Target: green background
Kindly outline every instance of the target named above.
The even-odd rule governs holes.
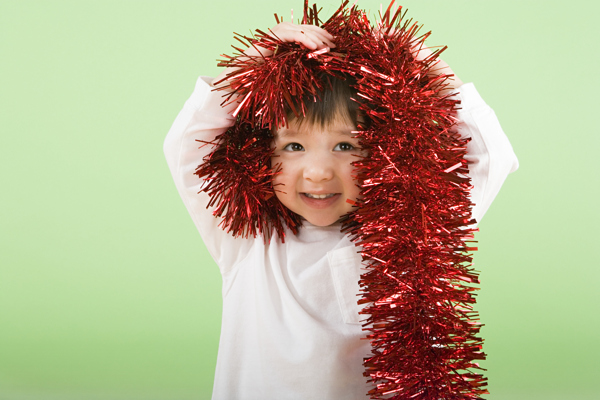
[[[260,0],[198,1],[0,1],[0,200],[0,400],[77,399],[210,399],[220,329],[221,279],[174,187],[162,153],[163,138],[193,88],[197,75],[218,75],[215,58],[230,52],[234,33],[273,26],[275,12],[288,18],[292,7],[299,16],[303,1]],[[477,265],[483,284],[478,301],[488,356],[489,399],[599,399],[600,273],[594,249],[598,241],[598,127],[598,8],[593,1],[560,1],[407,0],[402,3],[413,17],[434,32],[428,45],[448,44],[444,58],[464,82],[472,82],[496,112],[520,160],[520,170],[511,176],[480,226]],[[340,2],[324,0],[322,16],[329,16]],[[358,5],[375,13],[380,2],[361,0]]]

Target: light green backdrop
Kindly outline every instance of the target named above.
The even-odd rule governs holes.
[[[175,190],[162,154],[162,140],[200,75],[217,75],[216,59],[222,53],[231,53],[232,33],[273,26],[273,12],[288,16],[292,6],[299,16],[302,0],[156,1],[0,1],[0,231],[0,400],[91,399],[210,399],[220,325],[220,277]],[[560,1],[406,0],[409,14],[434,32],[428,44],[448,44],[444,58],[465,82],[473,81],[486,101],[494,108],[519,157],[522,167],[508,181],[481,225],[477,266],[483,272],[479,301],[492,400],[517,399],[599,399],[600,279],[597,257],[599,215],[598,130],[598,6],[587,0]],[[324,0],[322,16],[329,16],[340,2]],[[380,2],[360,0],[361,7],[375,11]]]

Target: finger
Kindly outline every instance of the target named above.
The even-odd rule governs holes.
[[[285,42],[290,42],[301,43],[306,47],[310,49],[316,49],[317,45],[312,39],[301,30],[292,25],[288,23],[281,23],[272,30],[277,37],[281,40]],[[286,24],[289,26],[284,26]]]
[[[300,32],[306,35],[317,44],[317,48],[329,47],[330,48],[336,47],[336,46],[332,39],[332,35],[328,34],[326,35],[322,32],[327,32],[319,28],[319,30],[309,29],[303,29],[306,26],[302,26]]]
[[[321,49],[327,47],[335,47],[335,43],[330,38],[334,37],[323,29],[313,25],[296,25],[286,22],[282,22],[270,30],[280,39],[287,42],[294,42],[299,43],[312,50]]]
[[[328,31],[320,27],[313,25],[298,25],[302,28],[301,29],[306,31],[307,30],[325,37],[330,40],[334,40],[334,36],[328,32]]]
[[[432,53],[431,49],[427,47],[424,43],[420,42],[418,42],[411,49],[413,54],[416,59],[416,60],[421,61],[423,60],[432,54]]]
[[[336,45],[327,39],[321,38],[313,32],[305,31],[301,30],[295,37],[294,41],[301,43],[306,47],[312,50],[327,48],[331,48],[330,44],[334,46]]]
[[[294,31],[293,38],[293,42],[299,43],[312,50],[315,50],[319,48],[319,40],[310,32],[306,32],[302,30]]]
[[[330,39],[331,35],[326,36],[319,32],[315,32],[314,34],[317,39],[323,44],[323,47],[328,47],[332,48],[337,47],[332,39]]]
[[[312,33],[303,31],[301,30],[302,31],[298,31],[296,42],[301,43],[307,47],[312,50],[315,50],[319,48],[319,41]]]

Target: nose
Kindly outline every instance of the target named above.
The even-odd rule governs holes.
[[[306,159],[306,163],[303,170],[303,176],[306,180],[317,183],[321,182],[325,182],[333,179],[334,175],[334,164],[332,158],[322,153]]]

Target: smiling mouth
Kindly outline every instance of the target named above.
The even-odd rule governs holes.
[[[324,194],[317,194],[305,193],[301,193],[305,196],[309,198],[316,199],[325,199],[330,198],[336,195],[336,193]]]

